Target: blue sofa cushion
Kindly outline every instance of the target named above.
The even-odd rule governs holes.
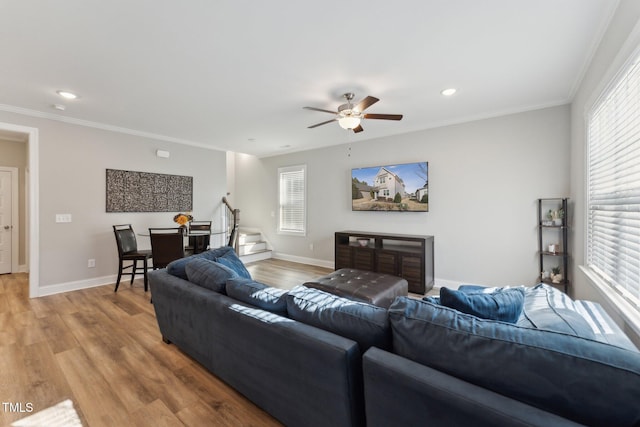
[[[226,291],[227,295],[235,299],[249,304],[256,307],[272,312],[280,314],[286,314],[287,310],[287,304],[286,299],[287,291],[283,289],[275,288],[253,280],[241,277],[228,279],[226,283]]]
[[[227,280],[233,278],[238,277],[237,273],[229,268],[219,263],[203,258],[195,258],[186,264],[185,269],[189,281],[199,286],[221,293],[226,293],[225,289]]]
[[[483,319],[456,311],[447,307],[405,297],[397,297],[389,310],[394,352],[399,355],[496,392],[584,424],[593,425],[640,425],[640,406],[637,401],[640,391],[640,353],[638,352],[559,332],[532,329],[502,322]]]
[[[244,278],[251,279],[251,275],[246,268],[233,249],[224,253],[224,255],[218,257],[214,260],[230,268],[236,272],[239,276]]]
[[[188,280],[186,272],[186,264],[195,259],[202,258],[213,261],[217,258],[224,255],[226,253],[234,250],[229,246],[212,249],[198,254],[193,255],[173,261],[167,265],[167,272],[172,275],[183,279]]]
[[[471,292],[457,291],[444,287],[440,289],[440,304],[468,314],[487,319],[497,320],[511,323],[515,323],[519,318],[523,308],[524,300],[524,290],[521,288],[497,288],[482,290],[478,290]]]
[[[390,331],[387,310],[364,302],[356,301],[341,297],[316,289],[300,285],[288,292],[287,299],[287,311],[290,318],[337,334],[351,339],[358,342],[360,351],[364,353],[369,347],[374,346],[384,349],[390,349]]]
[[[570,334],[591,339],[595,339],[595,334],[593,329],[584,317],[579,312],[578,306],[568,295],[546,284],[540,284],[533,287],[529,287],[525,289],[525,297],[522,315],[517,322],[518,325],[532,328],[548,330]]]

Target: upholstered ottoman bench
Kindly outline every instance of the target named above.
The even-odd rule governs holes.
[[[406,280],[396,276],[368,271],[347,268],[343,268],[309,282],[304,283],[304,286],[319,289],[340,296],[369,303],[381,307],[388,308],[394,300],[396,296],[408,296],[408,283]]]

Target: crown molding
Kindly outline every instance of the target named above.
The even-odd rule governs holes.
[[[86,127],[114,132],[156,140],[169,142],[217,151],[228,151],[220,147],[204,143],[147,132],[91,121],[44,112],[5,104],[0,104],[0,111],[4,111],[33,117],[46,119]]]

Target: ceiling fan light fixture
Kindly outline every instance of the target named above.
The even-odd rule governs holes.
[[[347,102],[339,106],[336,112],[327,109],[312,107],[302,107],[305,109],[327,113],[334,115],[332,119],[321,122],[308,127],[309,129],[336,122],[337,121],[340,127],[346,130],[352,130],[355,134],[363,131],[361,124],[362,119],[394,120],[396,121],[401,120],[403,116],[400,114],[375,114],[363,113],[368,108],[380,100],[371,96],[366,97],[356,104],[351,103],[354,93],[345,93],[343,96]]]
[[[343,116],[345,117],[341,117],[338,121],[339,125],[344,129],[348,129],[347,130],[356,128],[360,125],[361,119],[357,117],[351,116]]]

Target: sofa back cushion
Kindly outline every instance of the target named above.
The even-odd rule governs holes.
[[[275,288],[253,280],[241,277],[228,279],[226,283],[226,291],[227,295],[235,299],[249,304],[256,307],[282,315],[287,313],[287,304],[286,299],[287,291],[283,289]]]
[[[640,353],[572,335],[551,331],[531,329],[501,322],[477,318],[440,305],[399,296],[389,309],[394,353],[480,386],[581,423],[592,425],[640,425],[640,406],[637,401],[640,391]]]
[[[387,310],[370,304],[341,297],[317,289],[301,286],[294,287],[287,295],[287,310],[289,317],[307,324],[329,331],[358,342],[360,350],[363,354],[369,347],[374,346],[384,349],[390,349],[390,331]]]
[[[225,288],[227,280],[238,277],[237,273],[229,268],[214,261],[203,258],[194,258],[187,263],[185,267],[186,273],[189,281],[197,285],[213,291],[225,294],[226,292]]]
[[[204,252],[179,259],[173,261],[167,265],[167,272],[172,275],[188,281],[186,270],[186,264],[195,259],[202,258],[213,261],[217,258],[223,256],[228,252],[233,251],[233,247],[228,246],[212,249]]]

